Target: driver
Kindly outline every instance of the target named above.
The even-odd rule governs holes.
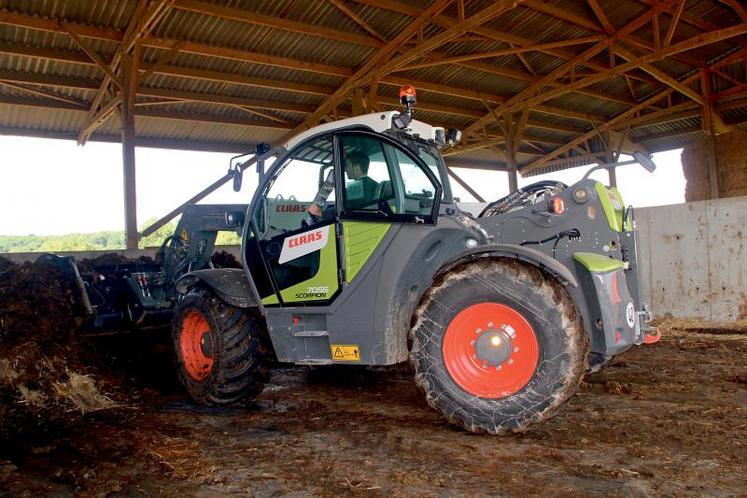
[[[346,183],[345,208],[350,209],[358,209],[375,203],[377,199],[377,194],[380,184],[367,175],[370,163],[369,157],[361,151],[354,151],[346,154],[345,167],[345,172],[349,181]],[[331,169],[325,181],[319,190],[314,200],[306,210],[314,218],[318,220],[322,218],[322,214],[328,197],[334,188],[334,176]]]
[[[350,180],[346,184],[345,207],[348,209],[359,209],[376,203],[379,187],[379,183],[368,176],[368,171],[370,163],[369,156],[359,151],[353,151],[347,155],[345,167],[346,176]]]

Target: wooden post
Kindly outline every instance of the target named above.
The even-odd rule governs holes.
[[[352,108],[352,112],[354,116],[365,114],[367,112],[367,105],[363,90],[362,88],[356,88],[353,92],[351,98]]]
[[[518,190],[518,183],[516,159],[516,148],[514,144],[514,128],[512,124],[512,116],[507,112],[503,117],[504,125],[503,127],[506,140],[505,144],[507,168],[510,194]]]
[[[612,187],[617,187],[616,168],[615,166],[608,168],[609,180],[609,185]]]
[[[122,72],[123,80],[121,112],[122,124],[122,145],[125,227],[126,249],[138,249],[138,232],[136,208],[137,204],[136,200],[135,129],[135,95],[138,82],[137,69],[137,61],[139,57],[139,47],[135,47],[134,54],[124,54],[122,61]]]
[[[611,148],[611,135],[608,130],[605,139],[608,151],[607,154],[607,163],[616,163],[619,158],[619,152],[617,155]],[[609,185],[616,188],[617,186],[616,168],[615,166],[607,168],[609,179]]]
[[[704,70],[702,74],[701,82],[704,101],[702,120],[702,124],[705,135],[705,155],[706,167],[708,172],[710,188],[710,199],[719,199],[719,186],[718,165],[716,147],[716,140],[715,133],[713,103],[711,99],[711,76],[710,71]]]

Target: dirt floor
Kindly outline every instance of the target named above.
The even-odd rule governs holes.
[[[556,418],[521,435],[500,438],[471,434],[452,427],[428,407],[412,382],[409,369],[317,368],[280,367],[273,370],[271,383],[254,403],[242,408],[206,409],[189,403],[175,384],[165,334],[99,339],[95,348],[119,352],[112,364],[128,371],[128,403],[123,407],[89,414],[82,422],[50,431],[0,452],[0,496],[327,496],[350,495],[383,496],[528,495],[559,496],[747,496],[747,335],[740,333],[710,333],[670,330],[658,344],[636,348],[614,360],[604,371],[587,377],[577,395]]]

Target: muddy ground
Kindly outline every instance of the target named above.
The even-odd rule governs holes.
[[[521,435],[499,438],[467,433],[450,426],[426,405],[406,368],[379,369],[286,367],[273,369],[271,383],[255,402],[242,408],[207,409],[191,404],[175,384],[165,333],[105,339],[95,346],[120,355],[113,364],[128,368],[130,400],[126,407],[89,414],[82,423],[24,441],[23,445],[3,448],[0,458],[0,496],[327,496],[350,495],[381,496],[528,495],[561,496],[746,496],[747,484],[747,334],[669,331],[657,345],[636,348],[618,358],[602,372],[587,377],[578,393],[556,418]]]

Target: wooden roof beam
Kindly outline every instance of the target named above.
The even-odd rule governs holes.
[[[230,73],[201,69],[167,65],[155,69],[155,73],[186,78],[236,84],[246,86],[264,88],[311,95],[326,96],[333,92],[334,88],[329,86],[301,83],[248,76]],[[149,63],[142,63],[141,69],[148,70],[156,66]]]
[[[453,168],[474,169],[492,171],[506,171],[505,163],[482,159],[458,158],[454,157],[450,157],[445,159],[445,162],[448,168]]]
[[[678,130],[674,130],[655,134],[647,134],[643,137],[633,140],[634,143],[640,143],[644,144],[650,142],[676,137],[688,134],[698,133],[703,131],[700,126],[694,126]]]
[[[136,107],[135,115],[145,117],[174,120],[195,122],[202,122],[210,124],[244,126],[264,128],[274,128],[282,130],[291,129],[290,125],[275,122],[267,120],[251,120],[240,118],[224,116],[220,117],[213,114],[199,114],[160,110],[140,107]],[[0,96],[0,104],[6,104],[82,112],[87,111],[76,105],[50,100],[33,99],[5,96]]]
[[[176,100],[209,103],[218,103],[228,105],[241,105],[263,109],[306,114],[314,111],[314,106],[303,105],[287,102],[247,98],[213,94],[146,87],[141,85],[137,91],[137,95],[143,96]],[[83,90],[98,90],[101,81],[87,79],[49,76],[32,73],[22,73],[0,70],[0,80],[17,83]]]
[[[550,4],[546,3],[541,0],[527,0],[525,6],[531,9],[561,20],[577,25],[596,32],[605,32],[604,28],[590,18],[577,14],[572,10],[566,9]]]
[[[543,167],[544,164],[570,150],[590,138],[599,131],[603,131],[607,129],[614,129],[626,123],[628,118],[651,106],[655,102],[669,97],[675,89],[669,88],[649,98],[637,106],[617,116],[606,123],[600,125],[598,128],[578,137],[567,144],[560,147],[548,153],[546,157],[541,158],[526,166],[525,172],[530,172],[539,168]],[[682,83],[687,84],[701,77],[704,71],[702,70],[686,78]],[[713,64],[713,67],[718,67],[725,63],[723,60]]]
[[[497,145],[505,144],[505,137],[502,135],[469,143],[465,143],[456,147],[443,151],[443,156],[452,156]],[[525,132],[522,137],[522,141],[545,144],[552,145],[564,145],[568,141],[544,137]]]
[[[145,63],[140,67],[147,72],[153,71],[172,76],[199,79],[281,90],[293,93],[303,93],[326,96],[332,93],[333,88],[316,85],[298,85],[278,80],[245,77],[228,73],[222,73],[150,63]],[[385,76],[379,83],[397,86],[412,84],[420,90],[479,101],[485,101],[498,104],[505,99],[501,96],[429,82],[393,76]],[[4,43],[0,43],[0,53],[49,59],[60,62],[90,65],[94,64],[88,57],[77,52],[46,49]],[[608,118],[603,115],[595,115],[547,105],[538,105],[533,110],[538,112],[587,122],[604,121]],[[52,86],[68,87],[70,83],[63,78],[46,77],[36,78],[26,75],[35,82]],[[306,113],[310,111],[308,106],[295,106],[286,103],[284,109],[271,101],[262,108]],[[609,98],[592,90],[585,89],[581,92],[600,98]],[[148,89],[149,94],[155,95],[156,89]],[[73,86],[80,88],[85,85],[79,82]],[[219,94],[213,98],[222,98]],[[630,105],[628,101],[620,102]],[[163,92],[156,96],[164,96]],[[142,89],[138,93],[143,94]]]
[[[167,50],[171,50],[178,43],[180,52],[213,57],[217,57],[284,68],[349,78],[354,72],[348,68],[241,50],[198,43],[149,36],[143,39],[143,46]],[[58,27],[55,21],[40,22],[35,17],[12,13],[0,13],[0,22],[16,26],[54,32],[58,32]],[[478,62],[466,62],[459,64],[466,68],[524,81],[532,81],[536,78],[533,75],[512,69]],[[116,41],[121,39],[122,34],[117,31],[100,29],[84,25],[70,24],[82,36],[111,41]],[[608,100],[620,102],[620,96],[596,94]],[[437,58],[446,56],[433,51],[425,56]],[[501,102],[503,98],[496,99],[492,97],[488,101]],[[426,86],[421,82],[417,82],[422,87]]]
[[[196,42],[149,36],[144,36],[142,40],[142,46],[156,49],[171,50],[176,43],[180,44],[180,52],[210,57],[218,57],[227,59],[286,68],[297,70],[343,77],[350,77],[354,71],[346,67],[335,66],[327,64],[247,51],[233,48],[210,45]],[[50,19],[43,19],[28,15],[11,12],[0,12],[0,24],[50,32],[66,34],[65,30],[61,28],[58,22]],[[68,22],[64,24],[81,37],[114,42],[120,42],[123,37],[123,32],[116,30]]]
[[[139,95],[195,101],[205,101],[209,100],[274,110],[303,113],[313,112],[314,106],[300,105],[286,102],[226,96],[218,94],[204,94],[146,87],[141,86],[138,91]],[[286,82],[273,80],[256,80],[243,77],[237,78],[227,73],[197,73],[189,70],[183,71],[176,67],[144,64],[142,69],[149,71],[155,69],[169,75],[192,78],[203,76],[210,80],[215,81],[283,90],[288,90]],[[411,83],[421,90],[480,101],[499,103],[503,100],[500,96],[480,93],[460,88],[401,78],[387,77],[380,83],[398,86]],[[56,87],[89,90],[98,88],[100,84],[92,80],[73,79],[30,73],[0,72],[0,80],[6,75],[12,81]],[[0,43],[0,53],[48,58],[56,61],[86,64],[93,64],[88,58],[73,52],[66,52],[36,49],[31,47],[9,45]],[[551,106],[539,105],[533,111],[545,114],[559,116],[587,122],[604,121],[608,118],[602,115],[595,115]],[[318,95],[329,95],[334,90],[330,87],[303,86],[289,90]],[[475,117],[475,113],[462,108],[453,107],[444,112]],[[421,100],[421,109],[425,102]],[[452,112],[458,108],[459,112]]]
[[[451,64],[489,58],[493,58],[535,51],[544,51],[551,48],[556,48],[586,44],[599,42],[605,37],[601,36],[589,36],[584,37],[545,43],[541,43],[487,52],[483,52],[442,58],[427,62],[414,63],[398,69],[398,71],[417,69],[445,64]]]
[[[740,18],[743,22],[747,22],[747,9],[745,9],[744,4],[736,0],[718,0],[722,3],[728,6],[734,10],[734,11]]]
[[[669,96],[674,90],[669,88],[645,100],[637,106],[626,111],[609,121],[600,125],[595,129],[583,134],[564,145],[553,150],[544,157],[537,160],[524,167],[522,172],[530,172],[543,166],[550,161],[573,149],[587,140],[593,137],[598,133],[614,127],[623,123],[629,118],[633,116],[637,113],[649,107],[653,104]],[[699,77],[699,73],[690,77],[689,80],[693,80]]]
[[[214,17],[221,18],[242,23],[256,25],[337,41],[378,48],[385,46],[384,42],[368,35],[362,35],[327,27],[265,15],[241,9],[219,5],[198,0],[175,0],[174,8]]]
[[[598,0],[587,0],[588,4],[592,9],[597,18],[605,30],[607,34],[611,34],[614,32],[614,28],[610,22],[607,18],[603,10],[597,1]]]
[[[122,89],[122,84],[118,75],[116,75],[113,69],[102,59],[100,55],[96,52],[71,28],[66,28],[67,33],[75,42],[78,46],[95,64],[98,68],[102,70],[108,79],[104,78],[106,82],[112,81],[118,88]]]
[[[349,91],[367,82],[360,81],[361,77],[370,72],[374,67],[382,62],[414,35],[432,16],[436,15],[449,4],[451,0],[436,0],[427,7],[418,18],[405,28],[392,40],[383,47],[335,91],[332,95],[328,96],[315,112],[311,113],[300,125],[289,133],[285,139],[319,122],[322,117],[335,108],[342,101],[347,98]],[[375,78],[376,82],[381,78]]]
[[[500,106],[500,112],[513,111],[521,107],[534,105],[559,96],[575,89],[584,87],[601,82],[613,75],[622,74],[632,69],[651,62],[655,60],[659,60],[670,55],[727,39],[747,32],[747,22],[738,25],[699,35],[670,46],[662,48],[645,56],[635,58],[627,63],[618,65],[615,69],[597,74],[567,85],[563,88],[550,90],[537,96],[529,96],[520,94]],[[469,131],[479,124],[481,126],[493,120],[492,114],[488,115],[472,125],[465,131]],[[685,82],[679,82],[685,85],[692,80],[689,79]],[[625,36],[619,32],[619,36]]]
[[[483,126],[495,121],[494,115],[514,111],[519,107],[525,105],[527,101],[535,96],[537,92],[541,92],[545,87],[554,82],[561,76],[569,72],[583,61],[588,60],[609,47],[614,41],[638,29],[647,23],[655,15],[664,10],[674,0],[667,0],[652,8],[644,15],[638,17],[619,30],[613,35],[587,49],[583,52],[546,75],[528,87],[524,89],[499,106],[494,113],[488,113],[467,128],[464,133],[470,133]],[[554,90],[555,94],[551,98],[567,92],[572,85],[565,85],[560,89]],[[618,74],[618,68],[598,73],[605,76],[598,81],[603,80],[611,74]],[[579,85],[575,83],[575,88],[582,88],[589,85]],[[535,104],[543,103],[547,99],[535,101]],[[588,77],[580,81],[589,81]]]
[[[570,155],[566,157],[548,161],[542,165],[542,168],[549,168],[557,166],[562,166],[571,163],[582,161],[586,162],[586,164],[599,163],[601,156],[606,155],[609,151],[605,150],[603,151],[587,153],[582,153],[575,155]],[[533,171],[536,171],[536,168],[529,170],[527,169],[529,165],[533,164],[532,162],[528,165],[524,165],[519,170],[522,176]],[[527,176],[533,176],[532,174]]]
[[[725,39],[747,32],[747,22],[730,27],[702,34],[668,47],[664,47],[655,53],[636,59],[620,66],[620,71],[624,70],[626,65],[639,65],[653,59],[664,57],[671,51],[686,50]],[[656,102],[670,95],[675,90],[671,88],[657,94],[631,109],[602,124],[599,128],[586,133],[548,154],[546,158],[541,158],[529,165],[529,171],[541,167],[544,163],[582,143],[596,134],[618,124],[635,113],[649,107]],[[690,76],[680,83],[686,85],[700,77],[703,71],[699,71],[695,74]]]
[[[140,43],[143,37],[147,36],[168,10],[174,0],[159,0],[152,2],[145,0],[140,0],[130,20],[119,45],[106,71],[107,77],[103,81],[96,96],[91,104],[89,112],[89,118],[81,130],[78,140],[79,144],[83,145],[96,128],[107,119],[108,114],[102,115],[100,111],[100,106],[109,93],[108,87],[110,82],[115,83],[122,92],[126,90],[118,80],[116,75],[123,57],[131,52],[136,44]],[[70,29],[66,28],[71,37],[75,39],[79,46],[85,50],[84,42]],[[114,112],[114,106],[106,105],[107,113]],[[135,50],[139,57],[140,51]],[[133,86],[138,86],[136,81]],[[118,98],[121,103],[121,97]]]
[[[674,12],[666,33],[663,43],[664,46],[669,46],[671,43],[680,19],[684,9],[685,0],[680,0]]]
[[[675,105],[649,113],[643,113],[637,117],[631,118],[625,122],[625,126],[639,127],[643,127],[667,123],[700,115],[700,105],[692,101],[688,101],[681,104]]]
[[[703,31],[714,31],[720,27],[701,17],[690,14],[685,11],[680,15],[680,21],[686,23]],[[641,4],[649,6],[654,6],[661,0],[636,0]],[[739,36],[736,41],[743,46],[747,46],[743,36]],[[676,15],[676,10],[674,14],[671,9],[675,9],[678,7],[668,7],[667,12],[673,15]]]
[[[421,100],[419,100],[415,108],[421,110],[442,113],[471,118],[482,116],[482,112],[478,110],[444,105]],[[527,127],[542,129],[569,134],[576,134],[585,131],[584,129],[562,125],[535,119],[528,119],[526,125]],[[377,96],[376,101],[386,105],[401,108],[401,104],[398,98],[392,97]]]
[[[481,26],[472,28],[471,32],[489,39],[506,43],[510,45],[523,46],[536,44],[537,42],[517,35]],[[358,3],[414,17],[419,14],[419,7],[394,0],[352,0]],[[544,53],[566,60],[570,60],[576,57],[576,53],[560,48],[543,50]],[[441,14],[433,18],[433,23],[444,29],[448,28],[457,23],[458,19]],[[607,64],[601,64],[591,59],[580,64],[598,71],[610,68]],[[634,78],[651,84],[652,80],[637,75],[630,75]],[[526,79],[530,82],[534,77]],[[462,63],[467,68],[466,63]]]
[[[616,32],[613,26],[602,28],[592,20],[568,10],[546,3],[541,0],[530,0],[527,6],[537,11],[558,19],[577,25],[596,32],[604,32],[610,35]],[[676,55],[674,58],[686,64],[694,65],[696,67],[702,68],[704,65],[701,61],[681,55]],[[627,37],[631,42],[649,50],[660,48],[660,46],[652,46],[634,36],[631,32]],[[653,23],[658,25],[658,14],[652,18]],[[596,3],[596,0],[587,0],[587,1]],[[656,37],[658,32],[654,30]]]
[[[682,94],[688,97],[699,104],[704,105],[704,100],[701,94],[693,89],[681,83],[673,77],[649,63],[641,63],[638,67],[666,85],[673,88]],[[629,61],[634,60],[637,56],[619,44],[615,47],[617,53]]]
[[[354,11],[346,5],[344,4],[342,0],[330,0],[328,1],[358,25],[383,44],[386,43],[386,39],[381,35],[368,23],[364,20]]]
[[[306,118],[301,126],[293,132],[315,124],[325,114],[343,100],[352,89],[373,81],[380,81],[382,77],[450,40],[468,31],[471,27],[479,25],[513,8],[518,0],[511,1],[503,0],[495,3],[460,23],[434,37],[424,41],[415,47],[379,66],[379,64],[413,35],[433,17],[438,15],[452,0],[435,0],[420,16],[403,30],[362,67],[331,96],[320,105],[319,109]]]
[[[447,171],[450,176],[460,185],[466,190],[479,202],[485,202],[485,199],[478,194],[472,187],[453,171],[451,168],[447,166]]]
[[[471,32],[489,39],[518,46],[536,45],[537,41],[509,33],[481,26],[472,29]],[[358,3],[414,17],[420,12],[418,7],[394,0],[352,0]],[[433,18],[433,23],[442,28],[446,29],[457,23],[458,19],[441,14]],[[573,59],[577,54],[561,48],[543,50],[542,52],[565,60]],[[600,63],[590,59],[580,64],[596,71],[608,70],[610,65]],[[644,76],[631,73],[630,77],[649,83],[653,83],[656,81]],[[522,79],[532,82],[536,79],[534,75],[526,74]],[[474,66],[471,68],[486,71],[486,67]],[[477,63],[460,63],[466,67],[470,67],[469,64],[479,64]]]
[[[30,88],[21,84],[4,80],[0,77],[0,85],[31,95],[48,98],[62,102],[78,106],[83,109],[87,109],[87,103],[75,98],[59,95],[54,92],[42,89]]]
[[[452,40],[473,28],[481,25],[511,10],[526,0],[499,0],[461,22],[452,26],[441,33],[422,42],[412,49],[398,56],[382,66],[374,69],[369,77],[378,79],[408,64],[412,61],[434,50],[440,46]]]

